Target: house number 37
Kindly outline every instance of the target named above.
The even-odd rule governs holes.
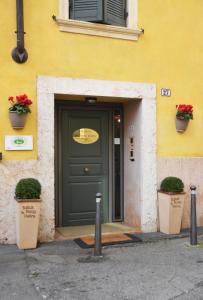
[[[171,90],[167,88],[162,88],[161,91],[161,96],[170,97],[171,95]]]

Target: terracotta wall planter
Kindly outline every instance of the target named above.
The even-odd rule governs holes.
[[[9,113],[9,117],[11,124],[14,129],[20,129],[24,128],[26,121],[27,117],[27,113],[19,114],[18,113],[14,111],[10,111]]]
[[[17,245],[19,249],[31,249],[36,248],[37,244],[38,231],[39,225],[40,210],[41,200],[39,199],[16,199],[16,229],[17,241]]]
[[[159,213],[160,231],[167,234],[176,234],[180,233],[182,217],[183,213],[183,208],[186,195],[185,193],[173,194],[167,194],[159,191],[158,195]]]
[[[176,128],[177,132],[184,132],[187,128],[189,121],[190,120],[184,120],[176,118]]]

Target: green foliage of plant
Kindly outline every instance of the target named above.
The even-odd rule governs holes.
[[[182,180],[176,177],[166,177],[161,183],[161,184],[160,188],[162,192],[173,193],[179,193],[183,192],[184,188],[184,184],[183,184]]]
[[[37,179],[31,178],[24,178],[19,181],[16,186],[15,193],[16,198],[21,199],[38,199],[40,198],[41,190],[41,185]]]

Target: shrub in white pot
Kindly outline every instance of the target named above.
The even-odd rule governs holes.
[[[16,222],[17,246],[21,249],[29,249],[36,248],[37,244],[37,240],[39,224],[40,210],[41,198],[40,200],[41,190],[41,185],[37,179],[31,178],[24,178],[19,181],[16,186],[15,192],[16,208]]]
[[[182,217],[183,215],[183,208],[186,194],[184,192],[184,185],[181,179],[176,177],[167,177],[161,182],[160,189],[158,193],[159,217],[160,231],[167,234],[176,234],[180,233]]]

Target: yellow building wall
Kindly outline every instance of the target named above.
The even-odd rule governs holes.
[[[58,26],[52,19],[52,15],[58,15],[59,0],[34,0],[24,1],[25,44],[29,57],[25,64],[16,64],[11,57],[11,51],[16,45],[16,15],[15,0],[0,0],[0,7],[1,14],[0,23],[0,35],[1,39],[0,56],[0,118],[1,122],[0,131],[0,150],[6,160],[37,159],[36,143],[37,137],[37,125],[36,80],[38,75],[85,78],[108,80],[155,83],[157,87],[157,156],[203,156],[203,140],[201,135],[203,131],[203,38],[203,20],[202,16],[203,6],[203,0],[138,0],[138,26],[145,28],[145,33],[136,41],[132,41],[60,32]],[[21,94],[26,92],[33,101],[32,112],[29,116],[25,129],[21,130],[13,130],[10,125],[8,117],[8,96]],[[34,151],[4,151],[4,135],[34,134]],[[190,122],[188,129],[184,134],[177,133],[175,129],[175,105],[181,103],[192,104],[194,108],[194,120]],[[171,89],[172,94],[170,98],[160,96],[160,90],[163,86]]]

